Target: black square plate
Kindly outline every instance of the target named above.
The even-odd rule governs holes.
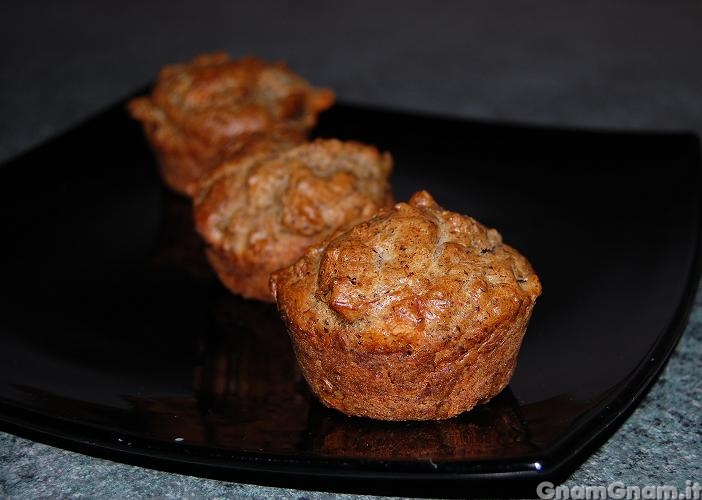
[[[561,130],[476,123],[339,105],[325,115],[316,134],[368,142],[393,152],[396,166],[392,181],[399,201],[420,189],[428,189],[445,208],[466,213],[501,231],[506,241],[528,256],[542,280],[545,294],[538,300],[511,386],[490,403],[446,422],[388,423],[346,417],[315,402],[298,373],[286,333],[274,307],[229,296],[210,271],[193,228],[189,202],[164,190],[138,125],[128,118],[122,102],[64,135],[0,168],[0,300],[0,420],[3,428],[66,447],[122,461],[198,475],[303,488],[433,495],[532,493],[535,482],[563,478],[618,426],[660,371],[682,331],[700,273],[700,157],[697,137],[683,134],[636,134]]]

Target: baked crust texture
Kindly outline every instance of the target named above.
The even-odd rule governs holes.
[[[469,217],[442,209],[426,191],[416,192],[408,203],[401,203],[310,249],[295,264],[272,274],[271,286],[304,375],[316,396],[326,405],[348,414],[384,420],[425,420],[450,418],[489,400],[505,388],[513,374],[518,352],[535,303],[542,286],[527,259],[503,242],[500,234]]]
[[[223,283],[234,293],[249,298],[273,302],[269,285],[270,273],[295,262],[310,245],[318,243],[339,229],[373,216],[378,210],[392,205],[392,194],[388,178],[392,168],[391,156],[371,146],[332,139],[319,139],[284,151],[272,153],[264,148],[258,152],[247,152],[222,164],[202,179],[194,200],[196,228],[207,244],[208,257]]]
[[[142,123],[147,138],[157,157],[162,177],[168,186],[182,194],[192,196],[199,178],[226,158],[226,150],[229,142],[242,134],[254,132],[270,132],[277,129],[290,129],[304,135],[316,124],[318,114],[334,103],[333,91],[313,87],[281,63],[270,64],[254,58],[233,59],[224,53],[204,54],[189,62],[166,66],[160,71],[152,95],[132,99],[128,106],[131,115]]]

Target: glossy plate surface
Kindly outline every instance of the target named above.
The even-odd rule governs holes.
[[[564,477],[607,437],[638,401],[665,362],[680,335],[699,276],[700,186],[699,144],[695,136],[603,133],[504,126],[418,116],[339,105],[323,117],[317,135],[362,140],[393,152],[396,166],[392,181],[399,201],[420,189],[428,189],[445,208],[469,214],[502,232],[505,240],[529,258],[545,286],[520,353],[518,368],[509,388],[489,404],[448,421],[422,423],[386,423],[346,417],[315,402],[298,372],[285,330],[274,307],[229,296],[209,270],[193,227],[189,203],[163,189],[138,125],[130,120],[120,104],[51,142],[0,168],[0,301],[0,426],[13,432],[117,460],[193,474],[314,489],[462,496],[479,491],[500,494],[520,490],[532,496],[534,482]]]

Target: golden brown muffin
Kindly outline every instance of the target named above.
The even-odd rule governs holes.
[[[197,179],[222,161],[222,151],[232,139],[244,133],[288,129],[304,134],[315,125],[319,113],[332,105],[335,96],[330,90],[313,88],[304,80],[281,63],[271,64],[252,58],[234,60],[224,53],[202,55],[187,63],[165,66],[159,74],[152,95],[135,98],[128,105],[133,117],[142,122],[145,133],[158,159],[162,176],[167,185],[178,192],[192,197]]]
[[[297,263],[273,274],[270,283],[306,380],[323,403],[347,414],[386,420],[422,420],[450,418],[492,398],[507,385],[513,373],[520,344],[542,285],[526,259],[502,241],[499,233],[468,217],[442,209],[426,191],[416,193],[408,203],[400,203],[338,236],[309,249]]]
[[[268,285],[271,272],[291,264],[300,257],[308,246],[319,242],[341,227],[354,224],[371,216],[379,210],[392,204],[391,188],[388,180],[392,163],[390,155],[380,153],[376,148],[358,143],[320,139],[277,154],[245,154],[218,167],[203,179],[194,200],[196,226],[208,246],[208,257],[223,283],[234,293],[264,301],[274,301]]]

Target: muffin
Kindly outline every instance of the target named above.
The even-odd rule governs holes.
[[[162,176],[167,185],[179,193],[192,196],[197,179],[223,160],[223,152],[231,140],[244,133],[267,132],[282,128],[296,131],[303,135],[315,125],[319,113],[332,105],[335,97],[330,90],[313,88],[303,79],[292,72],[282,63],[271,64],[252,58],[234,60],[224,53],[202,55],[187,63],[167,66],[160,71],[151,96],[141,96],[130,101],[129,110],[132,116],[142,122],[145,133],[157,157]]]
[[[312,390],[324,404],[347,414],[385,420],[424,420],[449,418],[487,401],[505,388],[515,369],[517,354],[541,286],[528,260],[502,241],[500,234],[469,217],[442,209],[426,191],[416,193],[408,203],[401,203],[308,250],[298,262],[271,275],[271,286],[304,375]]]
[[[234,293],[244,297],[273,302],[269,286],[270,273],[295,262],[308,246],[321,241],[340,228],[354,224],[375,214],[379,209],[393,205],[389,179],[392,163],[390,155],[380,153],[376,148],[358,143],[319,139],[282,152],[243,155],[219,166],[203,179],[194,198],[195,223],[198,231],[206,242],[208,258],[224,285]]]

